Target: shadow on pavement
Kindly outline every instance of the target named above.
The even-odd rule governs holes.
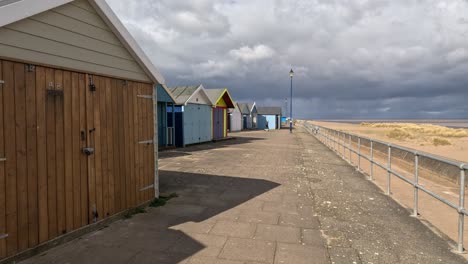
[[[206,142],[194,145],[190,145],[185,148],[179,148],[162,151],[159,152],[159,159],[171,158],[183,156],[188,156],[197,151],[204,151],[214,149],[218,149],[238,145],[250,143],[260,140],[265,140],[265,138],[257,137],[237,137],[233,136],[233,139],[228,140],[224,141],[212,142]]]
[[[24,263],[44,264],[49,263],[134,263],[142,264],[147,263],[170,264],[182,262],[195,254],[207,256],[219,253],[226,240],[224,236],[208,234],[219,218],[229,219],[232,215],[232,209],[238,206],[247,206],[250,199],[276,188],[279,184],[265,180],[179,172],[161,170],[160,175],[160,189],[162,193],[177,193],[178,197],[168,201],[166,205],[155,208],[148,207],[145,213],[136,214],[129,218],[116,222],[101,230],[91,233],[65,244],[26,260]]]
[[[210,250],[220,237],[207,234],[212,228],[216,220],[234,218],[230,210],[247,202],[257,196],[276,188],[279,184],[265,180],[222,176],[166,171],[162,170],[160,174],[160,186],[161,193],[177,193],[178,197],[171,200],[164,206],[151,210],[146,214],[142,214],[140,222],[145,222],[149,229],[159,230],[155,234],[159,233],[154,242],[159,241],[159,245],[145,243],[143,251],[134,263],[146,263],[145,259],[154,260],[156,254],[158,262],[153,263],[178,263],[206,249],[205,244],[210,244]],[[134,223],[135,227],[141,228],[142,223]],[[141,233],[142,236],[149,236],[151,233]],[[225,242],[221,241],[219,250]]]

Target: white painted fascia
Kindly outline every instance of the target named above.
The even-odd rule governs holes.
[[[184,105],[187,105],[188,103],[196,93],[201,92],[205,98],[206,98],[208,102],[212,102],[211,101],[208,95],[206,94],[205,89],[201,83],[198,87],[192,94],[185,102]]]
[[[143,51],[109,6],[104,0],[88,0],[90,4],[94,7],[100,16],[124,45],[133,57],[143,69],[153,82],[161,84],[165,84],[165,79],[151,62]],[[73,2],[73,0],[20,0],[0,7],[0,27],[4,26],[49,10],[68,3]]]
[[[161,84],[161,85],[163,88],[168,94],[174,103],[174,104],[176,103],[176,99],[173,95],[171,91],[169,89],[165,84]]]
[[[252,113],[255,106],[256,106],[256,102],[254,102],[251,109],[250,108],[250,113]]]
[[[202,88],[203,88],[202,84],[200,84],[196,90],[191,94],[193,95],[190,95],[184,103],[184,105],[187,105],[188,103],[195,94]]]
[[[7,25],[26,18],[40,13],[73,1],[73,0],[20,0],[0,7],[0,27]]]

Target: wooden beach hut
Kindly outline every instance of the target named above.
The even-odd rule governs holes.
[[[221,89],[207,89],[205,90],[212,103],[212,140],[218,140],[227,137],[228,109],[234,109],[234,103],[227,89],[223,88]]]
[[[182,86],[169,89],[176,101],[174,122],[175,124],[175,143],[177,147],[184,147],[188,145],[211,141],[212,139],[211,125],[212,111],[212,104],[202,85],[196,86]]]
[[[261,129],[280,129],[281,127],[281,122],[282,108],[280,107],[259,107],[261,106],[257,107],[258,115],[258,128]]]
[[[242,128],[243,130],[248,129],[257,129],[258,125],[256,124],[258,123],[257,118],[257,110],[256,103],[254,102],[252,103],[238,103],[238,107],[242,115]]]
[[[157,139],[153,130],[157,127],[155,115],[156,95],[155,86],[164,83],[164,79],[152,64],[104,0],[60,0],[48,1],[26,0],[0,1],[0,260],[47,242],[55,238],[141,204],[158,196],[157,153]]]
[[[228,109],[228,131],[231,132],[241,131],[242,129],[242,115],[240,111],[237,103],[235,103],[234,106],[236,108],[230,109]]]

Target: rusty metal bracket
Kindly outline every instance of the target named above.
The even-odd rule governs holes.
[[[139,141],[138,143],[140,144],[144,144],[148,145],[153,144],[153,140],[147,140],[143,141]]]
[[[153,96],[151,95],[137,95],[137,97],[145,99],[153,99]]]
[[[141,188],[140,191],[143,191],[151,189],[154,187],[154,184],[151,184],[151,185]]]
[[[35,65],[29,64],[26,65],[26,70],[29,72],[34,72],[35,70]]]
[[[95,92],[96,91],[96,87],[94,83],[93,76],[91,75],[89,75],[89,89],[91,92]]]
[[[0,239],[4,239],[8,237],[8,234],[0,234]]]

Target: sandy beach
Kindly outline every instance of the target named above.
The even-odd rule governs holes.
[[[421,151],[463,162],[468,162],[468,129],[457,129],[425,124],[395,123],[363,123],[357,124],[319,121],[306,121],[308,122],[329,128],[353,133],[369,137]],[[408,128],[409,124],[413,127]],[[378,124],[384,124],[381,126]]]

